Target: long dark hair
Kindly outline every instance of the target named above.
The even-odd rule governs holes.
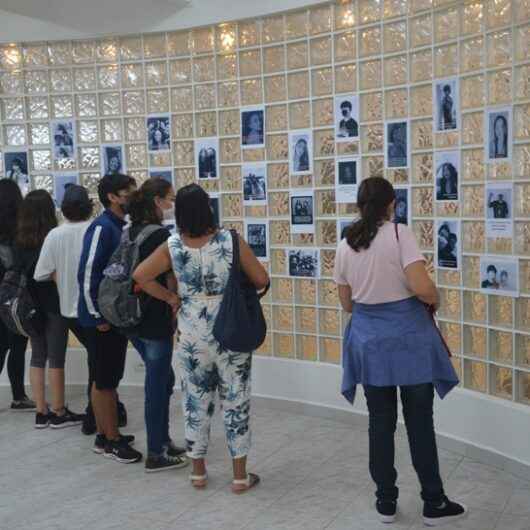
[[[23,200],[23,196],[17,183],[12,179],[0,179],[0,241],[10,244],[14,240],[16,232],[17,215]]]
[[[16,244],[20,247],[26,249],[37,249],[41,247],[48,233],[58,225],[57,221],[55,204],[51,196],[47,191],[41,189],[30,192],[24,199],[19,209],[17,221]]]
[[[180,189],[176,195],[175,206],[175,216],[176,222],[179,232],[193,238],[203,236],[213,231],[218,228],[215,219],[213,210],[210,203],[210,198],[207,192],[203,188],[196,184],[190,184]]]
[[[358,191],[358,195],[357,204],[360,210],[361,218],[349,226],[346,236],[348,244],[354,251],[358,252],[369,248],[379,229],[388,218],[388,208],[395,199],[395,191],[391,183],[385,179],[380,177],[371,177],[362,181]]]
[[[155,203],[155,198],[157,197],[162,199],[166,197],[170,191],[172,186],[167,180],[159,177],[155,177],[145,181],[139,189],[131,194],[128,203],[128,210],[132,224],[161,224],[160,212]]]
[[[508,134],[508,123],[506,118],[502,115],[497,115],[494,121],[493,127],[493,131],[495,146],[498,151],[499,147],[499,143],[506,153],[507,152]],[[505,134],[501,137],[497,136],[496,127],[498,122],[502,122],[504,128]]]

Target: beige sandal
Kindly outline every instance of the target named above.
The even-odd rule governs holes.
[[[247,492],[259,484],[261,479],[257,474],[248,473],[246,479],[236,479],[232,481],[232,492],[235,494],[242,494]]]
[[[208,475],[207,474],[201,475],[193,475],[193,474],[189,476],[189,478],[193,487],[196,489],[202,489],[206,488],[207,484]]]

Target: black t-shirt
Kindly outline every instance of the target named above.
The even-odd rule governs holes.
[[[166,302],[161,301],[143,293],[141,296],[141,306],[143,317],[141,322],[135,331],[141,338],[157,340],[172,337],[174,333],[174,320],[170,306]],[[166,228],[161,226],[160,229],[150,235],[143,243],[140,247],[140,262],[147,258],[162,244],[170,237],[170,233]],[[130,229],[130,239],[135,240],[144,225],[133,225]],[[167,288],[166,273],[157,278],[157,282]]]

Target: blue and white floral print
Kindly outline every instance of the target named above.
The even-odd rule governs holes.
[[[251,354],[224,350],[213,336],[213,327],[228,279],[232,260],[232,240],[229,230],[220,230],[201,250],[186,247],[178,233],[167,241],[182,303],[178,317],[180,337],[177,350],[182,380],[183,405],[188,456],[192,458],[203,458],[207,453],[211,421],[215,408],[215,395],[218,391],[223,414],[228,447],[232,458],[245,457],[250,449],[251,439],[249,427]]]

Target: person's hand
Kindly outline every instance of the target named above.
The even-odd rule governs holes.
[[[174,315],[176,315],[180,307],[181,303],[180,299],[178,295],[174,293],[170,293],[168,298],[166,301],[171,308]]]
[[[108,323],[104,323],[97,326],[96,327],[99,332],[103,332],[104,333],[110,331],[111,327]]]

